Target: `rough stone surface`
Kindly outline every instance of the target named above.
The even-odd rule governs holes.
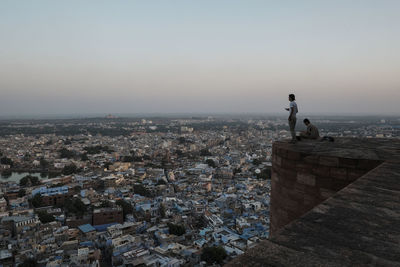
[[[294,145],[278,142],[274,144],[273,153],[277,153],[282,159],[282,163],[287,160],[292,161],[292,166],[298,166],[304,163],[313,165],[313,167],[301,167],[301,172],[308,168],[311,175],[316,175],[315,187],[294,182],[290,188],[284,182],[288,176],[280,170],[280,166],[273,165],[277,182],[273,183],[271,198],[271,226],[275,230],[270,239],[262,242],[254,248],[230,262],[227,266],[400,266],[400,140],[376,139],[337,139],[335,143],[311,142],[300,142]],[[337,160],[329,160],[325,158],[336,158]],[[300,157],[293,156],[298,152]],[[321,163],[320,157],[325,157]]]
[[[271,235],[289,222],[294,220],[317,205],[379,165],[384,161],[400,161],[400,141],[385,139],[360,139],[338,138],[335,142],[303,141],[293,145],[286,142],[275,142],[273,146],[273,179],[271,197]],[[300,198],[301,193],[304,197]]]

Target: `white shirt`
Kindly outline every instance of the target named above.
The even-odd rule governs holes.
[[[292,116],[296,117],[297,112],[298,114],[298,109],[297,105],[295,101],[291,101],[290,104],[289,113],[291,113],[291,109],[295,110],[293,111],[293,115]]]

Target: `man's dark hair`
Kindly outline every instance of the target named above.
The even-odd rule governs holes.
[[[295,95],[293,94],[289,94],[289,98],[293,99],[294,101],[295,99]]]
[[[310,123],[309,119],[306,118],[302,121],[305,123]]]

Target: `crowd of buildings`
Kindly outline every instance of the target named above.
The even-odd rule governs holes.
[[[35,173],[18,180],[0,179],[0,266],[15,266],[34,262],[41,266],[202,266],[222,263],[244,252],[269,236],[269,203],[272,141],[290,136],[284,119],[271,120],[249,120],[239,126],[228,122],[223,127],[195,129],[199,120],[182,119],[167,121],[178,130],[154,131],[160,126],[150,120],[143,120],[126,126],[138,127],[128,135],[115,136],[83,134],[68,135],[48,134],[13,134],[0,137],[1,169],[3,173],[29,170]],[[381,131],[374,134],[371,129],[367,129],[375,137],[399,134],[397,129],[390,132]],[[106,122],[101,122],[102,127],[113,127],[114,117],[108,117]],[[328,134],[335,136],[342,135],[329,129]],[[203,124],[214,120],[207,118]],[[369,134],[352,132],[346,134]]]

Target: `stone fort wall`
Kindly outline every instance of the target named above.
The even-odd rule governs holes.
[[[275,142],[273,145],[272,181],[270,213],[270,232],[272,236],[281,228],[306,213],[319,204],[382,163],[380,160],[362,159],[348,158],[344,156],[320,155],[316,155],[312,150],[308,151],[296,151],[293,145],[281,142]]]

